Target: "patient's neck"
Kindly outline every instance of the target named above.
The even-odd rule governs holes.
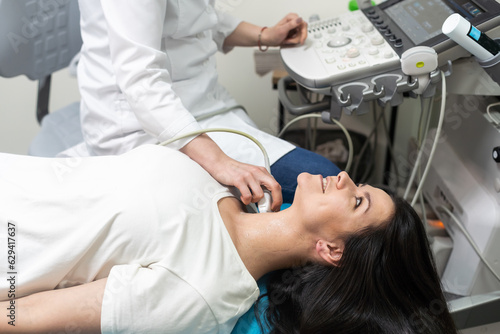
[[[244,212],[241,204],[237,199],[228,197],[219,202],[219,209],[225,225],[242,260],[252,276],[256,279],[271,271],[303,264],[309,255],[314,253],[314,241],[297,224],[288,210],[277,213],[257,214],[249,214]]]

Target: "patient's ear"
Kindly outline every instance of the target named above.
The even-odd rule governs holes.
[[[328,242],[324,240],[318,240],[316,244],[316,252],[323,260],[332,265],[337,266],[343,254],[343,250],[344,248],[342,243],[332,242]]]

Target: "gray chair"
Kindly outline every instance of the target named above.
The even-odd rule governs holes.
[[[82,141],[81,129],[79,118],[79,103],[75,103],[56,111],[49,113],[49,98],[52,73],[68,66],[70,62],[79,51],[82,44],[79,22],[80,17],[77,0],[0,0],[0,76],[8,78],[23,75],[32,80],[38,80],[38,94],[36,112],[36,117],[41,126],[40,131],[34,139],[29,149],[30,155],[51,157],[68,148]]]

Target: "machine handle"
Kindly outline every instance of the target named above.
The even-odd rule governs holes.
[[[294,80],[289,76],[281,78],[278,82],[278,88],[279,100],[288,111],[293,115],[300,115],[328,110],[329,110],[330,106],[330,99],[325,99],[319,102],[314,103],[297,105],[292,102],[289,97],[287,93],[286,89]]]
[[[449,304],[450,311],[458,329],[463,329],[500,322],[500,314],[498,311],[500,308],[500,291],[494,291],[489,293],[458,298],[450,301]]]

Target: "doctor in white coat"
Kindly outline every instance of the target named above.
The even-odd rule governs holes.
[[[267,28],[243,22],[215,9],[215,0],[79,0],[83,44],[78,69],[78,79],[81,95],[81,114],[82,128],[85,142],[65,153],[69,155],[110,155],[121,154],[143,144],[160,142],[198,129],[220,127],[241,130],[257,138],[268,150],[274,178],[263,167],[263,157],[256,145],[245,138],[230,134],[205,134],[175,142],[169,147],[177,148],[199,164],[221,183],[238,187],[244,204],[258,201],[263,195],[262,186],[272,191],[273,199],[272,210],[278,210],[282,202],[281,189],[287,202],[292,202],[297,176],[302,171],[326,175],[336,175],[339,171],[335,165],[321,156],[295,147],[284,141],[259,130],[237,103],[218,82],[215,55],[217,51],[228,52],[235,46],[258,46],[262,51],[268,46],[303,43],[307,35],[307,24],[295,14],[289,14],[274,26]]]

